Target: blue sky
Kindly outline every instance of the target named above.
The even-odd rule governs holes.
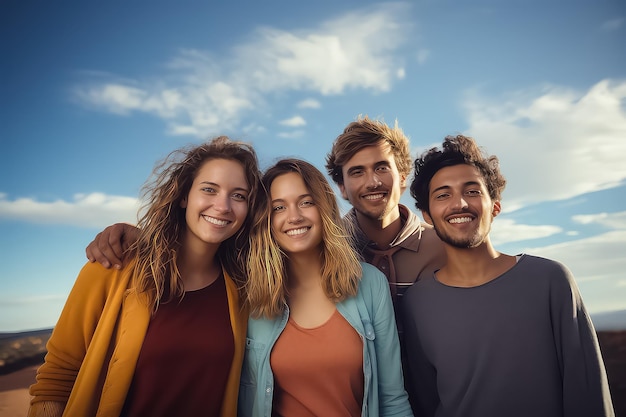
[[[221,134],[254,143],[264,168],[280,156],[301,156],[323,169],[325,154],[345,125],[361,114],[398,124],[410,137],[414,156],[441,141],[446,134],[470,134],[491,153],[498,155],[509,184],[502,199],[505,212],[494,221],[492,237],[498,249],[507,253],[526,252],[563,261],[573,271],[591,314],[626,308],[626,48],[626,7],[623,1],[428,1],[398,2],[342,1],[294,2],[290,1],[232,2],[84,2],[4,1],[0,7],[0,120],[0,331],[37,329],[54,325],[78,272],[86,260],[83,249],[101,228],[115,221],[135,222],[139,191],[157,161],[173,149]],[[415,207],[407,191],[402,203]]]

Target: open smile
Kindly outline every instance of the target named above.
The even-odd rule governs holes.
[[[376,193],[372,194],[368,194],[362,196],[366,200],[375,201],[379,200],[384,199],[387,194],[388,193]]]
[[[231,221],[218,219],[217,218],[205,215],[202,215],[203,218],[208,222],[217,226],[226,226],[231,223],[233,223]]]
[[[292,236],[293,237],[301,235],[309,231],[310,229],[310,227],[302,227],[300,228],[288,230],[285,232],[288,236]]]

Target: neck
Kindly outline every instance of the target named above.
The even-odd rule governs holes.
[[[454,247],[448,244],[445,244],[447,259],[446,265],[437,272],[437,279],[441,282],[447,285],[462,287],[472,287],[484,284],[500,276],[515,264],[515,258],[496,251],[489,240],[476,247],[467,249]]]
[[[376,243],[377,246],[381,249],[386,249],[393,241],[402,229],[403,223],[398,205],[393,210],[382,218],[378,219],[374,219],[366,216],[357,211],[356,212],[356,216],[359,227],[370,240]]]
[[[286,261],[288,280],[288,286],[291,290],[299,288],[308,288],[319,285],[321,281],[321,272],[322,266],[320,250],[303,253],[293,254],[289,255]]]
[[[183,245],[177,260],[177,265],[186,291],[190,291],[200,289],[209,285],[215,281],[221,272],[221,265],[216,256],[219,245]]]

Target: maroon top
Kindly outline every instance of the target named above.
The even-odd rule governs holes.
[[[224,279],[221,275],[214,283],[200,290],[186,292],[181,302],[175,301],[160,305],[149,325],[141,350],[130,389],[122,412],[121,417],[219,416],[223,398],[234,354],[234,340],[231,325]]]

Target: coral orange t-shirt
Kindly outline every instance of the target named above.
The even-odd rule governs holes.
[[[315,328],[303,328],[290,318],[285,328],[275,344],[271,353],[270,362],[275,380],[274,402],[272,407],[274,416],[361,416],[364,391],[363,360],[363,341],[356,331],[336,309],[327,322]]]

